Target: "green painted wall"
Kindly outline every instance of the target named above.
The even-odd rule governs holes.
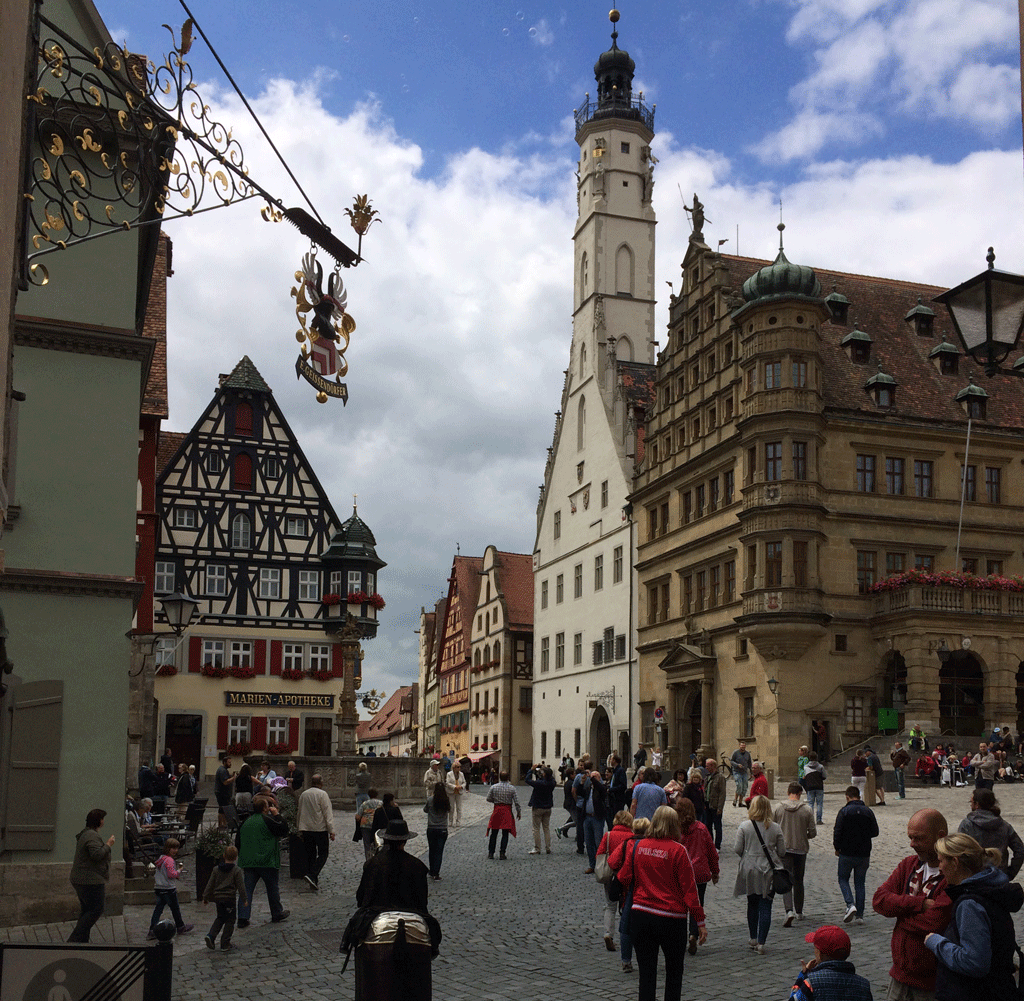
[[[103,357],[17,346],[14,353],[15,386],[27,394],[19,409],[16,486],[12,502],[22,507],[15,528],[3,537],[8,568],[51,569],[132,577],[134,573],[140,363]]]
[[[11,636],[8,649],[15,662],[15,673],[25,681],[60,679],[65,683],[56,848],[55,853],[17,852],[10,860],[22,864],[72,861],[75,835],[82,829],[87,811],[100,806],[109,813],[105,833],[117,836],[116,858],[120,858],[124,807],[123,777],[125,766],[128,713],[128,641],[124,635],[131,625],[131,600],[3,592],[0,601]]]

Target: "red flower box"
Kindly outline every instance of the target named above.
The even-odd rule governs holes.
[[[227,753],[233,755],[246,756],[251,754],[251,745],[246,742],[236,742],[229,745],[226,750]]]
[[[227,676],[228,670],[221,666],[215,666],[211,663],[207,663],[202,666],[200,673],[204,676],[217,679],[221,679]]]
[[[340,595],[335,593],[331,593],[323,596],[322,600],[322,604],[332,606],[340,604],[342,600]]]
[[[267,746],[266,751],[267,754],[274,755],[288,754],[292,752],[292,748],[288,742],[275,742]]]
[[[226,670],[233,678],[240,679],[250,679],[256,676],[256,671],[253,666],[235,665]]]
[[[330,670],[318,670],[310,672],[310,677],[321,682],[326,682],[332,680],[333,676]]]
[[[497,742],[493,740],[489,747],[493,750],[496,750],[498,746]]]
[[[301,681],[305,676],[304,672],[299,668],[284,668],[281,673],[281,677],[287,680],[297,681]]]
[[[176,675],[178,672],[174,664],[165,664],[156,669],[156,676],[163,677],[170,677]]]

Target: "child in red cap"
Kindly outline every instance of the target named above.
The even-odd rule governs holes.
[[[872,1001],[870,985],[866,979],[856,974],[854,966],[848,960],[851,949],[851,940],[842,928],[834,925],[826,925],[806,935],[805,940],[815,946],[815,957],[801,964],[802,968],[791,991],[790,1001],[868,1001]]]

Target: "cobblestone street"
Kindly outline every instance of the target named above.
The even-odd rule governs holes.
[[[618,954],[605,951],[601,921],[604,895],[570,840],[554,840],[552,855],[528,855],[532,842],[527,808],[506,862],[486,859],[485,826],[490,809],[476,786],[464,808],[463,825],[449,834],[440,882],[430,884],[431,909],[441,923],[445,938],[433,969],[435,998],[481,1001],[572,995],[578,997],[636,996],[636,974],[622,974]],[[237,1001],[253,998],[345,999],[353,997],[353,965],[342,975],[339,939],[352,911],[362,860],[362,847],[351,842],[352,813],[336,812],[337,836],[317,895],[282,873],[282,900],[292,913],[285,923],[271,925],[263,887],[257,887],[251,927],[235,931],[233,952],[207,951],[202,938],[213,917],[213,907],[184,906],[186,920],[195,922],[195,932],[175,940],[174,998]],[[823,923],[840,923],[844,913],[831,837],[835,813],[844,802],[837,783],[831,783],[825,799],[825,821],[807,859],[805,921],[786,930],[781,899],[776,904],[765,957],[746,949],[745,900],[731,896],[738,862],[731,848],[735,829],[746,813],[727,804],[720,884],[707,890],[708,943],[686,961],[683,997],[776,999],[786,996],[800,960],[813,953],[802,936]],[[920,788],[915,782],[902,802],[892,793],[876,812],[880,829],[868,875],[868,907],[863,926],[847,925],[853,944],[852,962],[871,982],[876,999],[882,997],[889,979],[891,922],[870,911],[870,895],[908,852],[906,822],[919,807],[934,806],[943,811],[953,831],[967,811],[971,789]],[[1024,830],[1024,784],[996,787],[1005,818],[1019,831]],[[123,933],[130,942],[143,943],[151,907],[127,907]],[[413,854],[425,855],[424,819],[414,807],[405,809],[406,818],[421,835],[408,844]],[[519,789],[521,802],[527,802],[529,789]],[[564,811],[556,808],[552,821],[564,818]]]

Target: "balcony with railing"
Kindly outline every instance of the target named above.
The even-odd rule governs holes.
[[[917,612],[992,615],[1024,617],[1024,592],[992,589],[979,590],[956,587],[910,586],[874,594],[873,599],[873,611],[876,616],[904,614]]]
[[[823,505],[824,489],[819,483],[807,480],[785,480],[759,481],[743,487],[743,511],[769,507],[783,507],[795,505],[814,506]]]
[[[574,112],[577,140],[584,125],[591,121],[613,118],[640,121],[649,131],[654,132],[654,107],[648,107],[641,98],[622,97],[597,100],[588,100]]]

